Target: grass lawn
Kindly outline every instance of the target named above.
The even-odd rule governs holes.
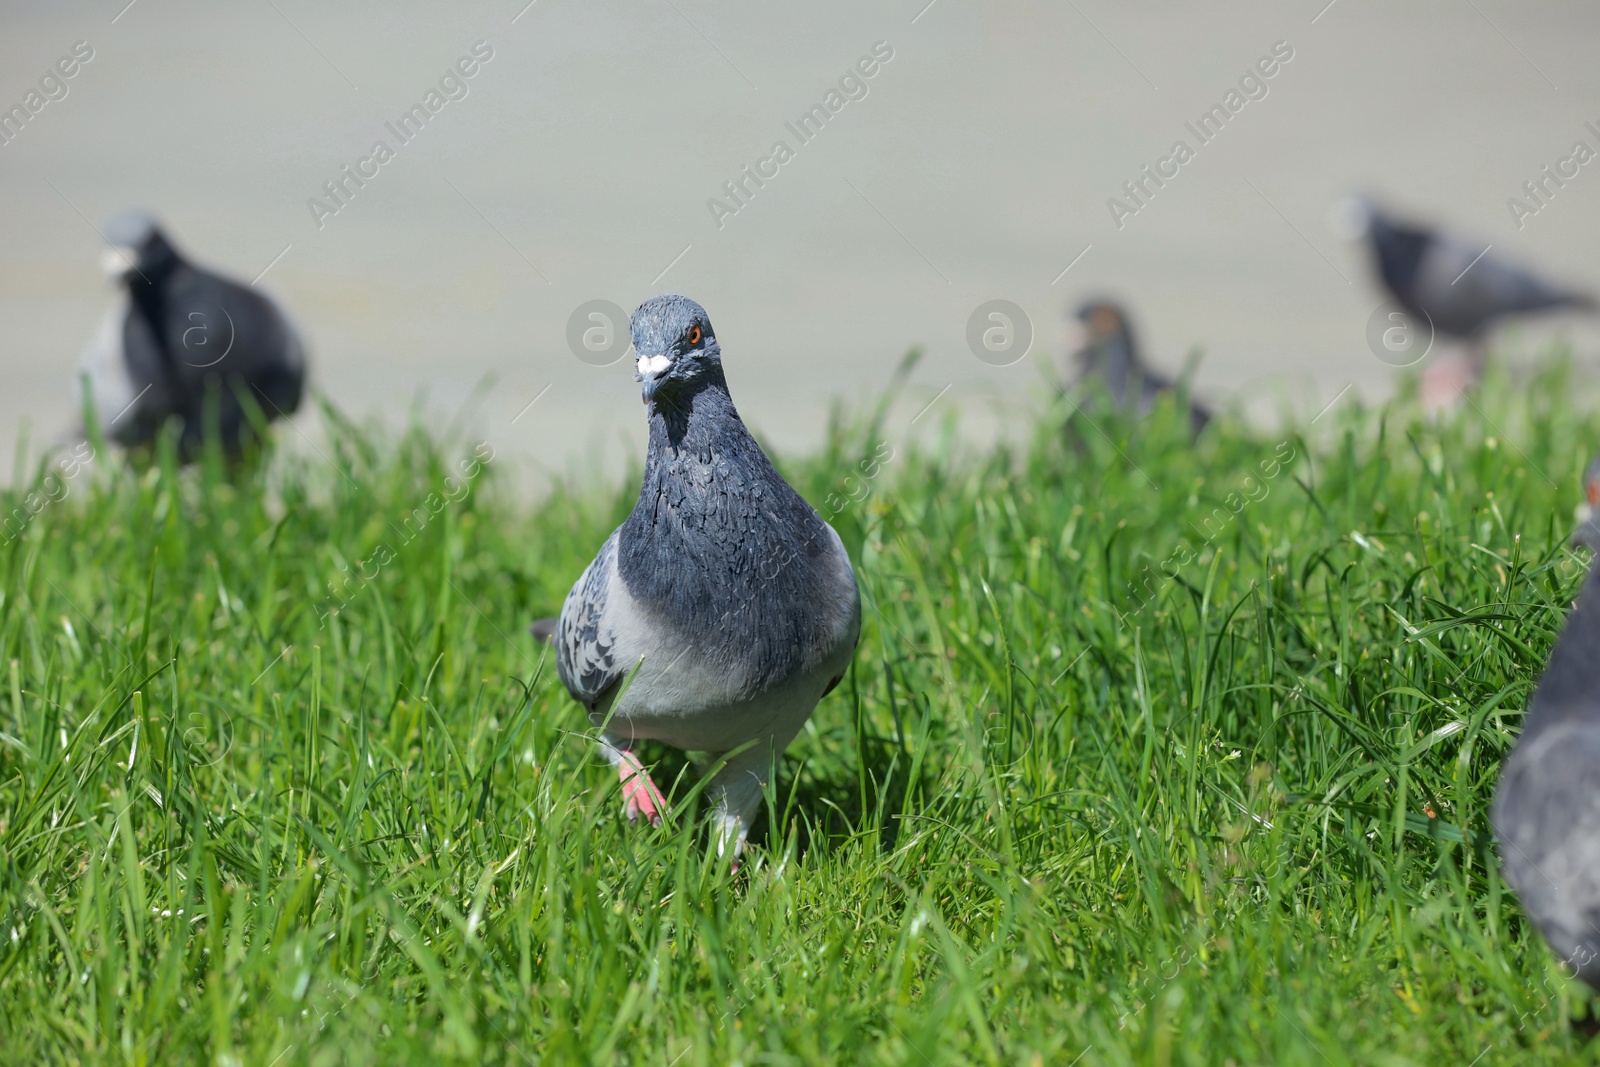
[[[678,753],[647,749],[676,809],[662,829],[625,824],[616,781],[526,623],[550,612],[635,497],[637,478],[520,502],[490,444],[380,435],[333,420],[325,457],[277,455],[249,470],[130,468],[103,449],[68,477],[58,463],[6,498],[0,558],[0,1063],[565,1063],[710,1064],[1537,1064],[1595,1060],[1567,1022],[1590,1002],[1559,970],[1498,875],[1486,815],[1499,764],[1588,562],[1564,544],[1600,421],[1578,410],[1567,373],[1554,364],[1527,381],[1490,380],[1475,409],[1431,423],[1406,408],[1339,407],[1295,431],[1264,435],[1223,419],[1192,449],[1178,412],[1062,435],[1059,409],[1041,418],[1030,446],[981,452],[956,444],[949,425],[920,447],[886,436],[876,411],[840,416],[821,453],[779,465],[844,537],[862,585],[865,627],[852,670],[791,749],[744,867],[732,875],[709,855],[693,767]]]

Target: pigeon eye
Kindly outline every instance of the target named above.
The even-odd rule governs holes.
[[[691,345],[698,344],[702,338],[702,333],[701,328],[697,325],[691,326],[686,336],[687,341]]]

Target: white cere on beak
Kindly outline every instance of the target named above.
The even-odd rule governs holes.
[[[113,245],[103,250],[100,257],[100,265],[102,270],[108,277],[119,278],[135,269],[138,255],[132,247],[121,245]]]
[[[671,359],[664,355],[656,355],[652,356],[640,356],[637,365],[638,373],[642,376],[654,378],[664,372],[671,364]]]

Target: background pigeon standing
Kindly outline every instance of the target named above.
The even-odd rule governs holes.
[[[1074,358],[1079,381],[1097,381],[1113,398],[1119,407],[1136,410],[1141,418],[1149,413],[1162,392],[1176,392],[1176,384],[1146,364],[1143,360],[1127,315],[1121,306],[1110,301],[1096,300],[1082,306],[1075,317],[1083,324],[1084,339]],[[1211,418],[1211,412],[1191,398],[1188,402],[1192,431],[1197,435]]]
[[[559,618],[534,623],[534,633],[553,641],[560,679],[604,731],[602,748],[622,779],[626,815],[658,821],[665,801],[634,753],[635,743],[647,739],[728,760],[711,784],[718,851],[741,851],[771,765],[807,720],[818,701],[839,683],[853,655],[861,624],[858,592],[849,558],[836,532],[783,480],[743,424],[728,392],[718,342],[703,307],[683,296],[660,296],[638,306],[630,327],[650,429],[644,481],[635,507],[569,592]]]
[[[181,420],[180,456],[191,460],[203,445],[208,405],[215,405],[220,441],[227,452],[236,453],[251,435],[250,423],[238,394],[247,391],[268,420],[287,415],[298,408],[306,375],[303,345],[284,312],[263,293],[186,262],[149,215],[128,211],[109,220],[103,233],[109,243],[101,264],[123,289],[122,297],[84,353],[83,361],[101,431],[125,447],[149,444],[169,417]]]
[[[1499,840],[1504,874],[1531,918],[1559,957],[1591,986],[1600,989],[1600,568],[1592,567],[1528,707],[1522,734],[1503,765],[1491,816]],[[1600,549],[1600,461],[1598,457],[1586,472],[1585,485],[1590,511],[1574,536],[1576,542]]]
[[[1366,199],[1357,202],[1358,217],[1372,251],[1374,267],[1385,289],[1420,322],[1430,322],[1436,334],[1466,342],[1465,357],[1453,358],[1447,354],[1431,362],[1423,376],[1423,403],[1437,408],[1452,401],[1481,378],[1486,358],[1484,343],[1488,330],[1500,319],[1512,315],[1564,309],[1591,310],[1596,306],[1590,295],[1552,284],[1525,270],[1486,254],[1486,246],[1457,240],[1420,225],[1403,222],[1387,215]]]

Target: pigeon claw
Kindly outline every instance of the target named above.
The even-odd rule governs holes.
[[[624,813],[631,822],[643,815],[654,826],[659,826],[667,806],[665,797],[653,781],[648,772],[631,752],[624,752],[617,766],[622,785],[622,792],[625,804]]]

